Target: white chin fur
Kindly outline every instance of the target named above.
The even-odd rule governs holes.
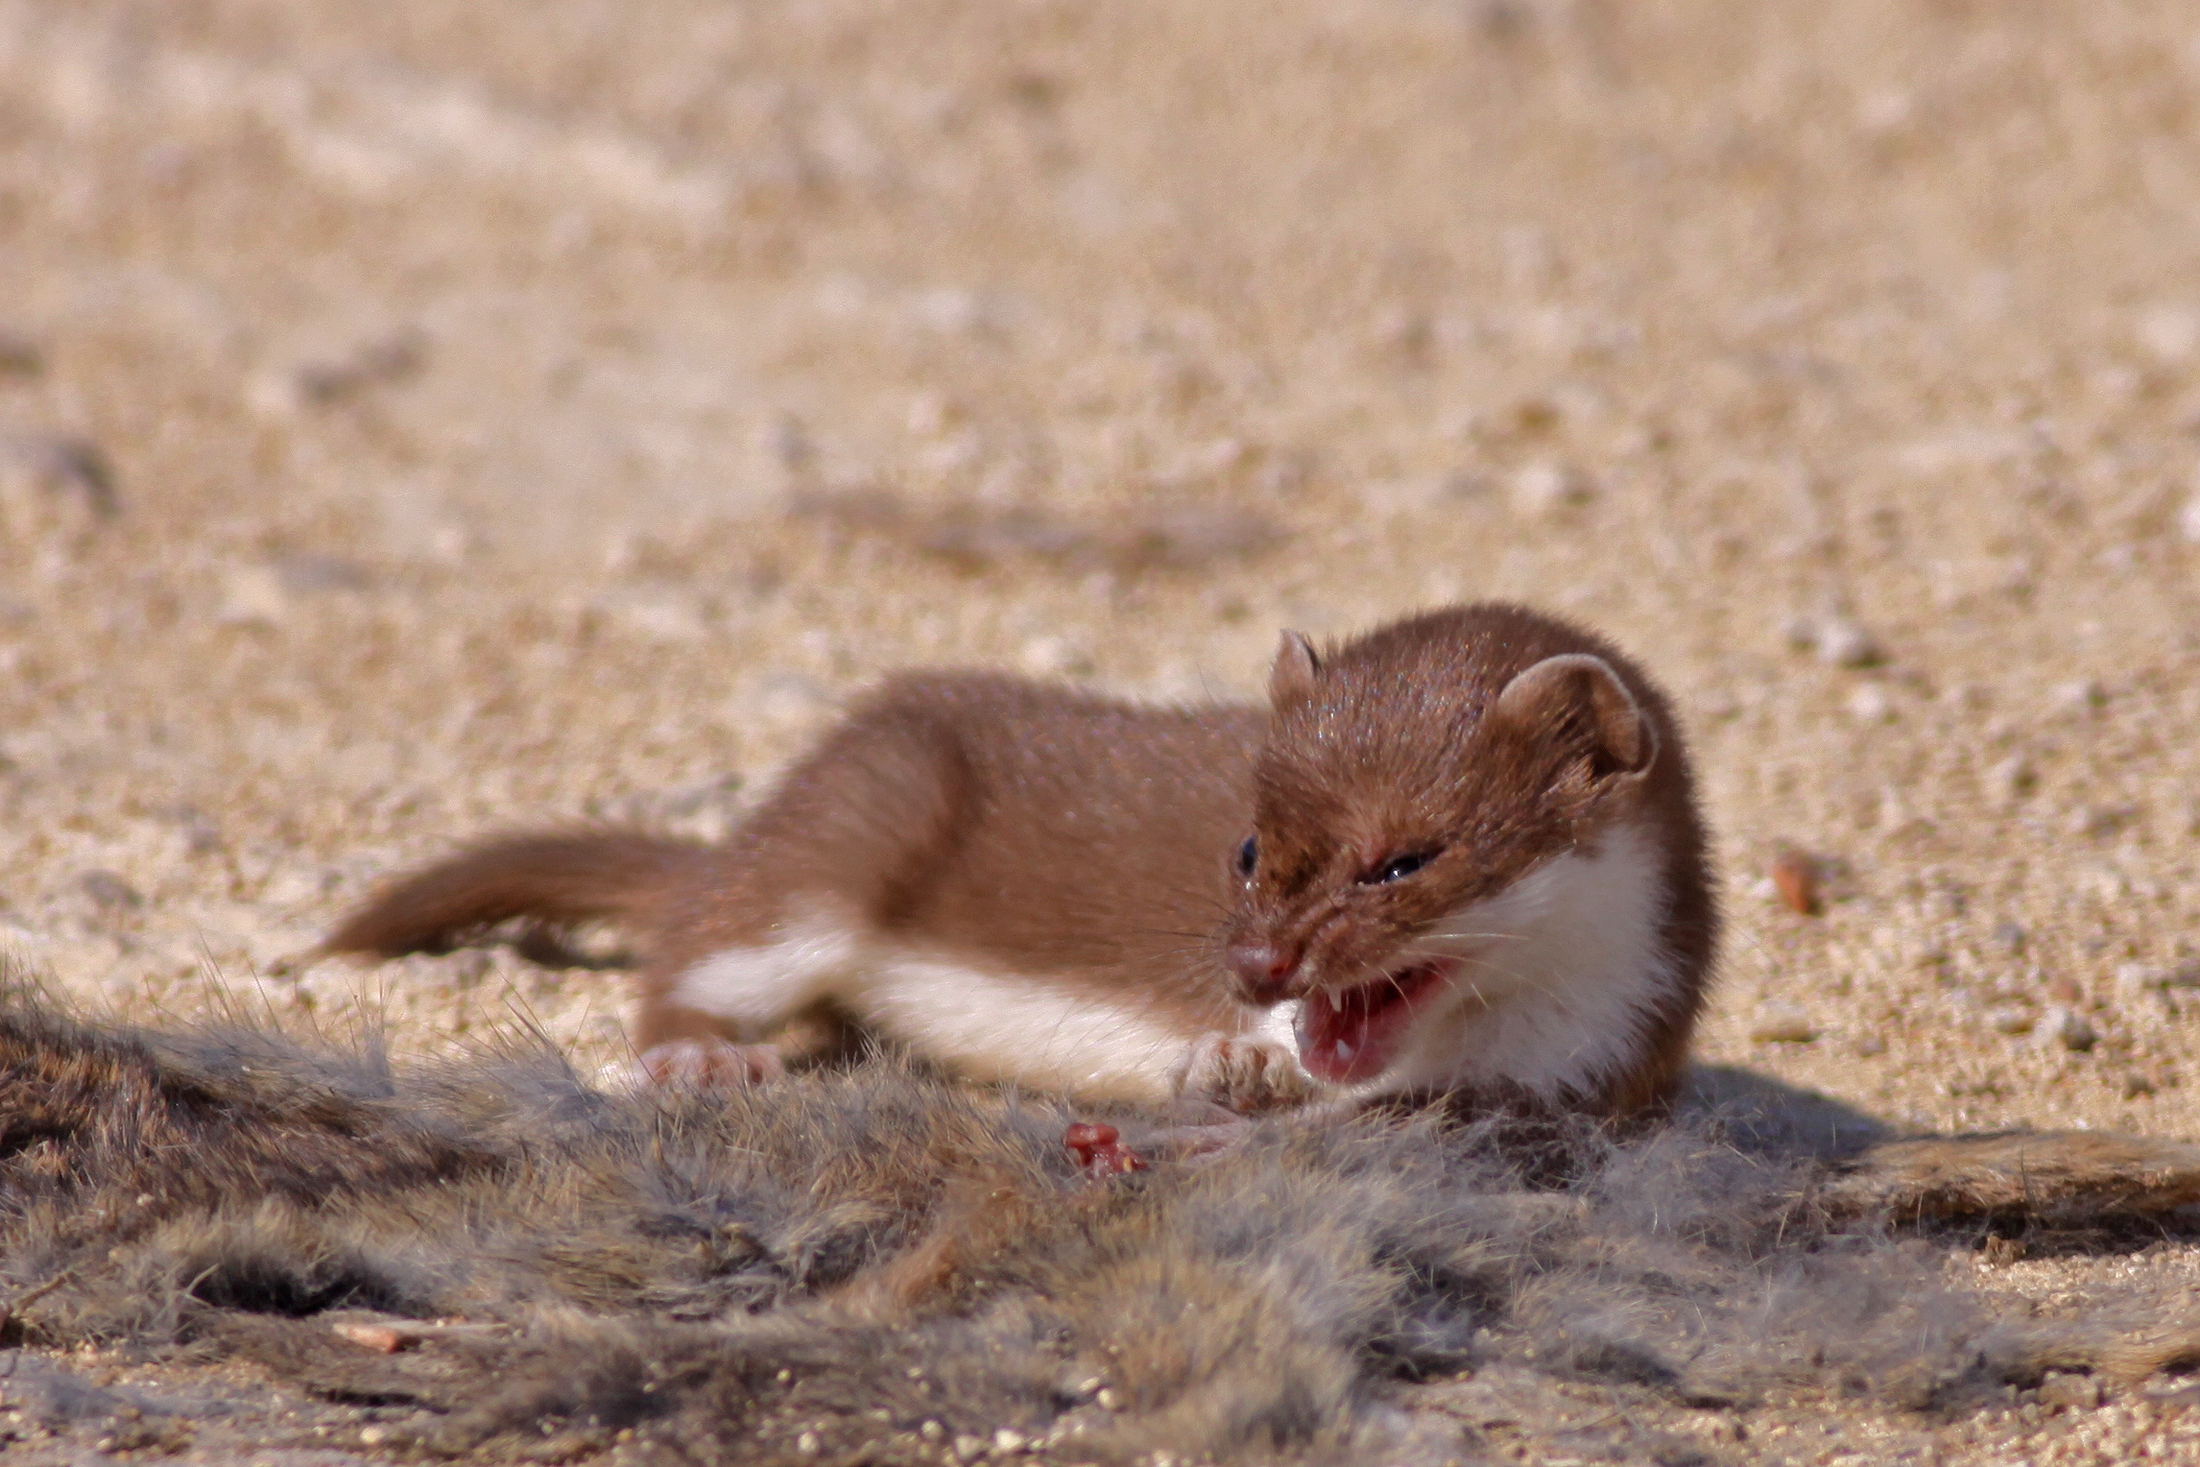
[[[1500,893],[1451,915],[1409,949],[1404,957],[1457,956],[1466,959],[1451,994],[1434,997],[1415,1023],[1399,1056],[1381,1075],[1354,1089],[1370,1095],[1508,1083],[1550,1099],[1592,1092],[1599,1082],[1638,1063],[1650,1020],[1675,995],[1679,977],[1657,934],[1671,902],[1662,849],[1650,833],[1635,825],[1607,830],[1593,855],[1569,852],[1544,862]]]

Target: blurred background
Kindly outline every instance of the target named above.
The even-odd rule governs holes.
[[[222,992],[279,1012],[339,1016],[364,1000],[416,1047],[528,1016],[588,1054],[616,1051],[616,994],[603,975],[539,971],[504,953],[417,960],[375,975],[278,968],[370,879],[485,828],[544,819],[633,816],[710,834],[869,677],[909,662],[987,662],[1167,700],[1255,694],[1280,626],[1333,636],[1429,603],[1499,595],[1579,617],[1617,637],[1670,685],[1697,741],[1736,927],[1705,1050],[1922,1126],[2089,1123],[2192,1133],[2200,894],[2200,498],[2200,18],[2179,3],[1712,3],[1708,0],[1201,0],[456,5],[429,0],[0,0],[0,939],[67,986],[139,1013],[196,1011]],[[1785,851],[1807,856],[1824,910],[1794,912],[1766,877]]]

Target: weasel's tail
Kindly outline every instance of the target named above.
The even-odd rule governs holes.
[[[575,831],[523,834],[488,840],[395,880],[344,919],[321,944],[322,952],[368,954],[385,958],[423,952],[444,952],[503,922],[521,918],[554,928],[595,920],[644,921],[682,885],[681,878],[708,858],[710,848],[699,843],[629,831]]]

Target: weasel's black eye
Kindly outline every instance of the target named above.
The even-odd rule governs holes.
[[[1395,856],[1363,878],[1362,884],[1386,884],[1406,878],[1423,868],[1431,858],[1433,853],[1424,852]]]
[[[1257,867],[1258,857],[1257,838],[1249,835],[1238,849],[1235,858],[1235,866],[1240,876],[1249,880]]]

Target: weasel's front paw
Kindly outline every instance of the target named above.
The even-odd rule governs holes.
[[[1295,1051],[1289,1045],[1248,1036],[1214,1033],[1198,1039],[1171,1076],[1178,1096],[1210,1101],[1242,1114],[1298,1106],[1314,1095],[1314,1084],[1299,1065]]]
[[[785,1060],[776,1046],[768,1044],[742,1045],[719,1039],[685,1039],[660,1044],[641,1053],[625,1070],[633,1087],[666,1087],[737,1088],[759,1084],[786,1074]]]

